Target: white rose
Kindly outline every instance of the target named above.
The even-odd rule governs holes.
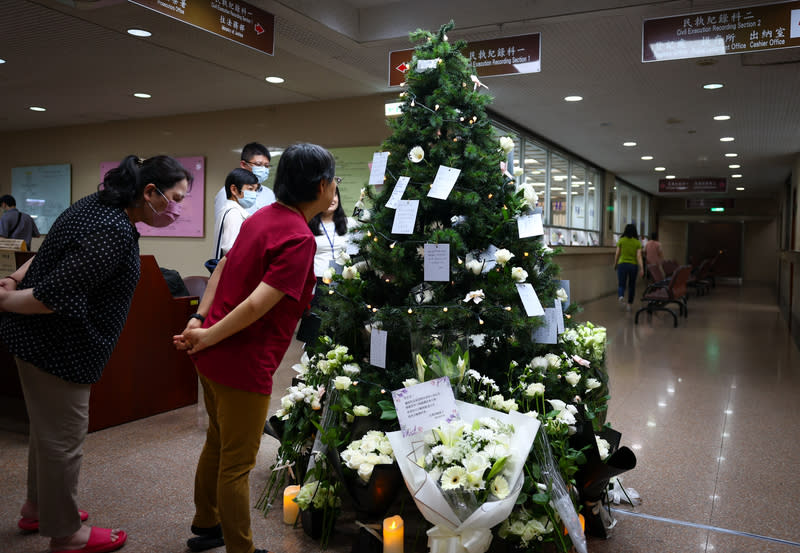
[[[363,405],[357,405],[353,407],[353,412],[355,416],[369,416],[371,413],[371,411],[367,406]]]
[[[403,386],[407,388],[414,385],[419,384],[419,381],[415,378],[410,378],[408,379],[407,379],[402,382]]]
[[[360,368],[358,365],[354,364],[350,363],[352,364],[347,364],[342,367],[343,372],[347,374],[345,375],[352,376],[360,373]]]
[[[561,363],[560,357],[552,353],[549,353],[544,356],[546,358],[550,368],[554,369],[559,367]]]
[[[335,261],[340,265],[344,265],[348,264],[351,260],[351,258],[344,248],[337,251]]]
[[[503,266],[515,255],[508,250],[504,248],[496,251],[495,254],[495,259],[497,263]]]
[[[539,356],[541,357],[536,357],[531,361],[530,366],[537,369],[543,370],[549,368],[549,362],[547,358]]]
[[[520,186],[523,192],[523,197],[527,205],[533,207],[538,203],[539,199],[538,194],[532,184],[528,183],[525,183]]]
[[[348,280],[358,279],[359,275],[358,270],[353,266],[349,266],[343,268],[342,275],[343,279]]]
[[[568,298],[567,294],[564,288],[559,288],[557,292],[556,291],[556,296],[561,302],[565,302],[569,299]]]
[[[340,390],[346,390],[352,385],[352,381],[349,377],[345,376],[337,376],[334,380],[334,385],[335,389]]]
[[[509,154],[514,148],[514,141],[510,137],[504,136],[499,139],[500,146],[504,153]]]
[[[521,176],[524,172],[524,171],[521,167],[517,166],[516,165],[513,172],[514,176]]]
[[[533,397],[539,395],[544,395],[545,387],[543,383],[531,383],[526,389],[525,394],[530,397]]]
[[[408,156],[409,160],[415,163],[420,163],[424,158],[424,150],[419,146],[415,146],[409,151]]]
[[[361,479],[361,480],[365,482],[369,482],[371,476],[374,468],[374,465],[367,463],[363,463],[358,468],[358,475]]]
[[[609,442],[602,438],[595,436],[595,438],[601,460],[604,460],[609,454],[610,445]]]
[[[573,371],[568,371],[564,376],[565,380],[573,387],[577,385],[580,380],[580,376],[577,372]]]
[[[513,267],[511,271],[511,275],[513,280],[517,282],[525,282],[528,276],[528,272],[523,269],[524,268],[518,267]]]
[[[482,289],[474,290],[469,292],[464,299],[463,302],[468,303],[472,301],[477,305],[485,299],[485,295]]]
[[[477,260],[473,259],[466,262],[465,266],[467,270],[471,271],[474,275],[478,275],[482,272],[484,264]]]
[[[586,385],[587,391],[590,391],[595,389],[601,386],[601,382],[598,380],[594,378],[590,378],[586,380]]]
[[[335,268],[329,267],[323,271],[323,282],[328,283],[330,283],[333,279],[333,278],[336,273],[334,269]]]

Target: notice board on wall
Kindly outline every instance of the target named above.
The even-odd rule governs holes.
[[[70,205],[71,185],[71,164],[50,165],[19,167],[12,168],[12,189],[11,194],[15,200],[19,211],[30,215],[34,220],[40,233],[45,235],[49,230],[57,217]]]
[[[181,209],[181,214],[179,218],[167,227],[159,228],[152,227],[143,223],[137,223],[136,227],[141,236],[146,237],[162,236],[177,237],[204,237],[204,157],[200,156],[175,157],[175,159],[193,176],[193,182],[184,200],[180,203]],[[102,162],[100,166],[100,181],[102,181],[106,173],[120,164],[117,160],[113,162]]]

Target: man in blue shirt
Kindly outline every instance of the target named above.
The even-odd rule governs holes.
[[[31,241],[32,237],[39,237],[40,234],[34,220],[30,215],[21,212],[16,209],[16,202],[14,197],[10,195],[3,195],[0,199],[0,209],[3,213],[0,219],[0,237],[24,240],[29,251],[31,248]]]

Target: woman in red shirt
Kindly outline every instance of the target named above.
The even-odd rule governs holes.
[[[198,463],[195,481],[195,514],[191,531],[198,536],[188,540],[187,545],[193,551],[200,551],[225,544],[228,553],[260,553],[264,550],[254,548],[250,524],[249,473],[254,467],[269,406],[273,376],[289,345],[298,320],[310,302],[315,281],[312,263],[317,245],[307,222],[329,206],[336,192],[334,157],[326,150],[314,144],[296,144],[283,151],[277,170],[274,190],[277,201],[255,213],[244,222],[237,240],[213,273],[198,309],[181,335],[174,337],[175,346],[191,355],[201,379],[209,421],[206,442]]]

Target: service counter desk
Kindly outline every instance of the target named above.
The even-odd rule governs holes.
[[[141,277],[135,291],[127,321],[116,347],[103,373],[101,380],[92,386],[89,413],[89,432],[146,417],[195,403],[198,397],[197,378],[193,365],[185,352],[177,351],[172,344],[172,336],[184,329],[190,315],[196,311],[198,303],[197,296],[173,298],[154,257],[145,254],[141,258]],[[0,422],[0,427],[5,427],[8,420],[27,420],[15,361],[0,342],[0,404],[5,404]],[[15,424],[8,430],[19,430],[19,425]]]

